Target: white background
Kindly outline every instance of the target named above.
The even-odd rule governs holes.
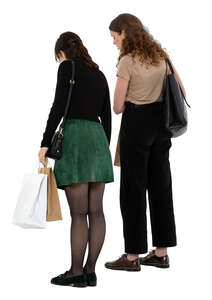
[[[1,54],[0,70],[1,76],[1,197],[0,201],[1,239],[0,270],[2,299],[106,299],[114,297],[121,299],[171,299],[194,298],[211,299],[211,257],[212,245],[211,241],[212,189],[211,125],[212,115],[211,92],[211,16],[210,1],[152,1],[46,1],[8,1],[1,2],[0,15],[1,44],[0,48]],[[10,223],[24,174],[37,166],[40,143],[54,95],[58,65],[54,58],[54,47],[56,40],[63,31],[75,31],[82,39],[94,61],[98,63],[108,80],[110,88],[112,107],[114,87],[116,80],[116,65],[118,53],[108,29],[110,22],[120,13],[134,13],[168,52],[185,86],[188,101],[191,105],[189,112],[189,128],[186,134],[172,141],[172,147],[170,153],[178,246],[169,249],[170,268],[164,270],[151,267],[142,267],[140,272],[112,271],[104,268],[104,263],[117,258],[125,251],[122,234],[122,221],[119,206],[119,187],[120,171],[119,167],[114,167],[115,182],[106,185],[104,197],[104,207],[107,226],[106,239],[97,264],[98,285],[94,288],[81,289],[50,285],[50,279],[70,268],[69,232],[70,218],[64,191],[59,190],[59,194],[64,221],[49,223],[46,230],[22,229]],[[113,160],[121,117],[112,113],[112,124],[113,128],[110,148]],[[151,231],[149,226],[149,250],[152,250]]]

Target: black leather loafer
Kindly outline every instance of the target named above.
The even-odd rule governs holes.
[[[96,286],[97,284],[97,277],[95,272],[90,272],[92,273],[84,273],[86,277],[86,280],[87,286]]]
[[[80,287],[86,287],[87,285],[87,278],[85,274],[80,275],[76,276],[68,277],[66,279],[66,276],[69,271],[66,271],[65,273],[58,275],[58,276],[51,279],[51,283],[57,285],[67,286]]]

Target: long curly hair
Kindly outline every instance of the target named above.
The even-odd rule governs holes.
[[[165,59],[168,55],[164,49],[161,46],[159,42],[155,40],[148,30],[137,17],[131,14],[124,13],[119,15],[114,19],[112,21],[109,26],[109,29],[120,34],[121,34],[123,29],[125,33],[125,37],[122,41],[122,48],[119,56],[118,63],[122,56],[129,54],[133,57],[138,54],[140,62],[146,65],[153,65],[157,66],[160,63],[161,59]]]
[[[84,46],[82,41],[78,35],[72,32],[67,31],[67,32],[62,33],[59,37],[56,42],[54,51],[55,53],[55,58],[57,62],[59,59],[59,54],[60,50],[64,51],[65,54],[67,59],[79,59],[89,66],[90,67],[95,68],[99,68],[99,67],[92,59],[88,52],[87,48]]]

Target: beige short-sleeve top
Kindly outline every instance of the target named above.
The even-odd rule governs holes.
[[[137,55],[133,58],[130,54],[123,56],[120,60],[118,64],[118,69],[116,75],[129,81],[128,88],[125,101],[129,101],[138,104],[144,104],[151,103],[157,101],[162,101],[162,89],[165,82],[166,64],[164,59],[162,59],[159,65],[155,66],[151,65],[147,66],[139,61],[139,57]]]
[[[125,101],[129,101],[136,104],[146,104],[155,102],[159,102],[163,101],[163,89],[165,82],[166,67],[166,63],[163,58],[158,66],[149,65],[148,67],[140,62],[138,56],[133,57],[129,54],[122,57],[119,62],[117,71],[116,75],[129,81],[126,97]],[[120,166],[120,129],[117,142],[114,163],[115,166]],[[170,73],[169,65],[167,67],[167,72]]]

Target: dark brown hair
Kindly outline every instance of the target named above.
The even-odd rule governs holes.
[[[166,52],[161,46],[159,42],[157,42],[149,32],[149,31],[136,16],[129,14],[120,14],[112,21],[109,27],[110,30],[121,34],[123,29],[125,33],[125,37],[122,41],[122,48],[118,60],[119,61],[123,55],[131,54],[133,58],[136,55],[138,55],[141,62],[147,65],[151,64],[154,65],[158,65],[162,59],[168,57]]]
[[[90,67],[96,68],[100,68],[99,67],[95,62],[94,63],[88,52],[87,48],[83,45],[82,41],[78,35],[72,32],[63,32],[59,37],[56,42],[55,47],[55,58],[57,62],[59,59],[60,50],[64,51],[65,54],[67,59],[79,59]]]

